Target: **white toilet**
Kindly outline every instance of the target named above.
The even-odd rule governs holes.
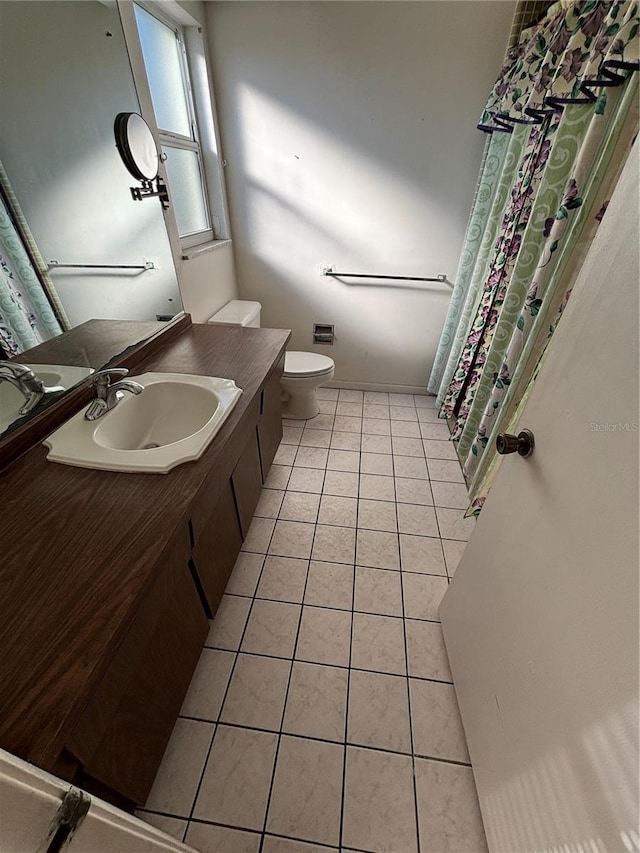
[[[284,373],[281,382],[283,393],[283,416],[294,419],[307,419],[315,417],[320,412],[315,392],[318,387],[333,377],[335,368],[334,362],[330,357],[314,353],[293,351],[285,353]],[[228,303],[207,321],[211,324],[227,324],[251,327],[260,327],[261,303],[253,301],[233,300]]]

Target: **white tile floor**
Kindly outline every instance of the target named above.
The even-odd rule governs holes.
[[[204,853],[313,853],[334,850],[374,853],[479,853],[486,848],[472,774],[438,619],[438,606],[476,522],[464,518],[466,490],[445,423],[438,420],[432,398],[320,388],[321,413],[309,422],[285,421],[283,440],[216,618],[142,817]]]

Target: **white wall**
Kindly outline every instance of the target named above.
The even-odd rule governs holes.
[[[230,300],[238,298],[238,293],[236,283],[232,242],[228,241],[219,245],[212,251],[187,260],[178,258],[177,264],[180,287],[185,311],[191,314],[193,323],[203,323]]]
[[[87,275],[81,272],[55,272],[51,274],[72,325],[94,318],[155,320],[157,314],[173,314],[181,310],[180,295],[160,203],[155,199],[133,202],[128,187],[137,184],[123,166],[114,144],[113,123],[117,112],[139,110],[117,10],[97,2],[58,2],[0,2],[2,87],[1,106],[3,116],[0,155],[43,257],[69,263],[142,264],[145,259],[155,262],[157,268],[148,272],[117,274],[106,270]]]
[[[336,360],[336,379],[360,385],[425,387],[451,293],[444,284],[384,285],[344,284],[319,275],[325,263],[344,271],[430,276],[442,273],[454,278],[486,138],[474,128],[502,62],[514,7],[512,2],[213,2],[206,4],[209,43],[221,127],[240,297],[263,303],[263,325],[293,329],[292,347],[330,354]],[[312,323],[335,323],[335,347],[312,347]]]

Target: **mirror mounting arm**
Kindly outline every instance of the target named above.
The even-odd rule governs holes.
[[[145,198],[156,197],[160,199],[163,209],[168,209],[170,205],[168,190],[159,175],[156,179],[156,187],[154,191],[153,180],[142,180],[142,187],[131,187],[130,189],[133,200],[144,200]]]
[[[170,202],[167,188],[158,172],[159,155],[155,139],[148,125],[139,113],[124,112],[117,115],[114,122],[114,131],[116,147],[126,168],[133,177],[141,182],[142,186],[130,188],[133,200],[142,200],[149,197],[158,197],[164,210],[169,208]]]

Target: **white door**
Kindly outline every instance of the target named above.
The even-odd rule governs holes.
[[[193,849],[175,840],[153,827],[97,798],[91,797],[89,808],[75,831],[65,840],[55,839],[55,818],[64,796],[70,789],[69,784],[0,749],[0,853],[46,853],[50,850],[67,850],[71,853],[195,853]]]
[[[638,831],[638,564],[638,147],[636,143],[587,259],[517,429],[529,428],[535,435],[535,452],[529,460],[514,454],[505,459],[440,611],[490,849],[494,853],[598,853],[640,850]]]

